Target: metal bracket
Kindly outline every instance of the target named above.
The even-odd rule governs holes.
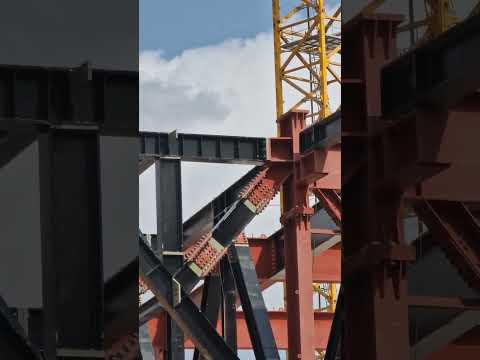
[[[203,271],[196,263],[192,262],[191,261],[188,265],[188,266],[192,272],[193,271],[197,276],[197,277],[201,277],[201,275]]]
[[[256,214],[257,212],[257,208],[249,199],[245,199],[244,201],[244,205],[253,213]]]
[[[174,307],[178,305],[181,301],[182,299],[181,290],[181,286],[179,282],[176,279],[172,278],[172,304]]]
[[[182,257],[184,256],[184,252],[178,251],[163,251],[162,254],[164,256],[182,256]]]

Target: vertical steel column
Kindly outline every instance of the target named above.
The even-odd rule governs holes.
[[[256,359],[261,360],[271,360],[280,359],[265,303],[263,298],[248,244],[242,244],[236,243],[231,248],[231,252],[232,258],[231,262],[233,273],[238,290],[250,337]]]
[[[223,329],[223,336],[228,346],[236,353],[237,351],[237,338],[236,315],[236,290],[235,281],[230,262],[228,257],[226,257],[221,260],[220,266],[221,270],[223,301],[223,315],[222,319]]]
[[[49,133],[41,134],[39,145],[42,220],[41,218],[44,274],[45,350],[48,358],[54,359],[54,347],[83,350],[102,349],[103,317],[103,276],[101,222],[100,214],[99,139],[97,131],[80,127],[74,130],[53,129]]]
[[[344,331],[344,315],[343,302],[344,304],[343,295],[343,288],[341,288],[338,297],[337,303],[328,341],[324,360],[334,360],[341,359],[343,331]]]
[[[314,359],[313,333],[314,325],[313,302],[312,249],[310,227],[310,217],[314,210],[308,207],[307,194],[308,185],[302,184],[298,181],[299,169],[295,169],[293,175],[284,184],[282,190],[282,198],[283,210],[281,221],[284,226],[285,246],[285,276],[288,337],[288,359]],[[300,149],[299,133],[305,126],[305,112],[295,112],[286,114],[278,120],[280,128],[280,136],[293,138],[293,154],[294,158],[299,155]]]
[[[164,266],[172,274],[182,266],[183,262],[183,237],[182,214],[181,179],[181,163],[180,159],[159,159],[155,162],[156,178],[157,231],[157,239],[159,247],[158,251],[162,254]],[[166,350],[166,360],[182,360],[185,358],[184,351],[184,337],[182,331],[170,317],[166,318],[166,337],[167,341]]]
[[[396,27],[402,20],[402,16],[384,15],[358,16],[342,26],[343,55],[342,73],[342,174],[349,174],[349,178],[342,178],[342,214],[343,218],[342,235],[343,254],[342,259],[342,287],[344,292],[345,332],[344,344],[345,360],[361,359],[370,360],[409,360],[408,309],[406,290],[406,262],[402,258],[402,253],[391,249],[401,249],[402,238],[400,225],[401,199],[401,189],[392,187],[379,188],[384,164],[384,145],[380,136],[384,123],[381,116],[380,91],[380,70],[385,63],[395,57],[396,45],[395,41]]]
[[[216,328],[217,323],[221,306],[222,294],[222,289],[221,278],[219,273],[213,273],[205,279],[202,296],[201,309],[205,316],[213,327]],[[195,348],[193,360],[203,359],[205,358],[200,355],[200,351],[196,348]]]
[[[56,304],[54,295],[55,291],[56,275],[56,269],[54,261],[53,225],[52,208],[52,174],[51,135],[48,130],[40,133],[38,137],[39,153],[40,203],[41,225],[42,261],[43,277],[42,275],[43,311],[43,349],[44,357],[48,360],[52,360],[56,359],[56,333],[57,329],[56,320]]]

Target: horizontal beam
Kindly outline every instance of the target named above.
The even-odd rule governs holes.
[[[425,308],[448,309],[469,310],[473,310],[480,311],[480,298],[476,299],[465,299],[457,297],[449,297],[427,296],[408,296],[408,302],[409,306],[414,307]]]
[[[315,311],[313,314],[314,318],[314,328],[312,331],[314,345],[316,349],[325,349],[327,343],[334,314],[332,313]],[[284,350],[288,349],[287,324],[288,313],[284,311],[268,311],[269,321],[271,325],[278,350]],[[249,336],[245,315],[242,311],[236,311],[237,330],[238,334],[237,338],[238,344],[238,348],[243,350],[252,349],[252,345]],[[148,326],[151,339],[161,335],[156,333],[160,330],[157,324],[160,320],[157,318],[149,321]],[[191,349],[195,347],[191,340],[186,340],[184,348]],[[217,325],[217,331],[221,334],[221,322],[219,321]]]
[[[325,149],[341,142],[341,112],[337,111],[324,120],[316,122],[303,130],[300,134],[300,149],[301,153],[305,153],[312,149],[319,148]]]
[[[411,358],[421,360],[430,358],[429,356],[433,353],[441,350],[464,334],[476,327],[480,326],[480,311],[465,311],[452,319],[446,324],[432,332],[413,345],[411,349]]]
[[[142,166],[143,171],[152,163],[154,158],[165,157],[180,157],[181,161],[216,163],[245,164],[250,165],[262,165],[266,160],[266,138],[251,137],[209,135],[197,134],[171,133],[140,132],[140,159],[143,163]]]
[[[381,95],[383,115],[388,118],[413,111],[415,107],[424,105],[445,108],[453,106],[465,97],[472,94],[479,88],[480,80],[480,74],[478,70],[478,61],[480,45],[480,14],[471,17],[455,26],[438,37],[422,46],[416,48],[384,67],[381,73]]]
[[[261,289],[264,290],[272,285],[276,282],[285,280],[285,276],[283,252],[283,239],[281,239],[282,231],[280,230],[268,238],[249,238],[249,245],[252,258],[259,281]],[[314,240],[313,279],[315,282],[338,283],[341,281],[341,260],[340,235],[330,231],[322,232],[321,238],[327,237],[329,239],[322,242]],[[140,305],[139,310],[139,323],[143,324],[151,319],[156,317],[163,312],[162,307],[155,298],[153,298]],[[200,301],[203,287],[201,285],[193,291],[190,297],[194,303],[200,304]]]
[[[276,238],[271,237],[267,238],[249,238],[249,245],[250,251],[255,267],[257,275],[261,283],[267,281],[273,278],[277,281],[284,281],[284,273],[281,271],[284,270],[283,238]],[[339,244],[318,254],[314,259],[312,269],[314,281],[319,282],[340,282],[341,278],[341,250]]]
[[[138,72],[93,69],[87,64],[77,67],[62,68],[6,65],[0,65],[0,118],[42,120],[53,126],[87,126],[99,129],[108,134],[122,134],[130,136],[138,136]]]

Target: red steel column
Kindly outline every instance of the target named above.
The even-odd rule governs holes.
[[[342,285],[345,297],[345,332],[343,342],[345,360],[409,360],[408,309],[406,289],[406,263],[411,255],[402,243],[401,227],[399,222],[402,203],[402,188],[379,187],[384,165],[382,140],[378,134],[383,130],[380,101],[380,72],[382,65],[395,57],[395,31],[402,18],[391,15],[373,15],[368,17],[359,17],[342,26],[342,174],[350,174],[342,180],[342,244],[343,248],[342,267]]]
[[[309,208],[307,195],[308,185],[298,183],[300,170],[296,167],[293,174],[284,184],[282,190],[282,214],[281,221],[284,226],[285,245],[286,301],[288,336],[288,359],[314,359],[314,351],[313,336],[314,326],[312,278],[312,256],[310,226],[310,217],[313,213],[313,209]],[[298,111],[288,113],[278,119],[280,133],[280,137],[289,137],[293,139],[292,147],[294,161],[299,155],[299,133],[305,126],[305,118],[306,112]]]

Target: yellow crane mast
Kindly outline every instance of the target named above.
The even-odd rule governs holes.
[[[340,69],[341,43],[341,12],[340,1],[336,2],[337,6],[329,8],[326,0],[272,0],[276,102],[277,118],[289,110],[304,109],[309,110],[308,118],[310,123],[324,119],[333,111],[338,109],[332,109],[329,94],[335,85],[340,91],[341,81]],[[338,285],[333,283],[315,283],[312,290],[320,296],[319,305],[321,311],[334,312]]]
[[[309,118],[311,122],[323,119],[332,112],[329,96],[329,88],[335,84],[339,87],[341,80],[340,74],[341,34],[340,26],[341,18],[341,9],[339,4],[336,9],[327,9],[326,0],[272,0],[275,74],[276,78],[276,109],[278,117],[290,110],[301,109],[306,109],[310,111]],[[287,92],[289,104],[285,104]]]

